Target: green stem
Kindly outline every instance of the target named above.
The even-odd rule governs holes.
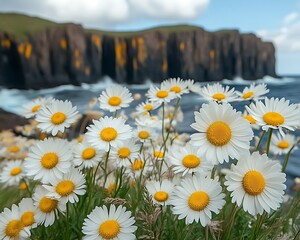
[[[214,179],[217,168],[217,166],[215,165],[212,170],[211,174],[211,178]]]
[[[165,128],[164,124],[165,110],[165,104],[163,101],[162,106],[163,111],[162,122],[162,136],[163,142],[165,140],[164,135],[164,126]]]
[[[236,203],[231,213],[228,221],[226,225],[225,224],[223,239],[226,240],[231,239],[230,237],[233,224],[234,224],[234,219],[236,215],[236,214],[239,209]]]
[[[267,156],[269,156],[270,145],[272,136],[273,130],[271,127],[270,129],[268,138],[266,152]]]
[[[250,239],[250,240],[254,240],[257,239],[257,236],[261,228],[266,216],[267,216],[266,213],[261,214],[263,215],[259,215],[258,219],[256,221],[251,234]]]
[[[104,173],[104,178],[105,176],[103,183],[103,188],[104,190],[105,186],[107,179],[108,173],[107,175],[107,170],[108,160],[110,151],[110,147],[109,145],[109,149],[106,156],[105,162]]]
[[[260,150],[259,149],[259,147],[264,136],[266,132],[267,131],[262,131],[262,134],[258,143],[256,147],[256,151]]]
[[[292,151],[297,145],[300,141],[299,139],[298,142],[292,146],[292,147],[288,152],[286,155],[283,163],[282,172],[285,172],[288,162],[290,155]]]

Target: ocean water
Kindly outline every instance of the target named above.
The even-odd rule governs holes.
[[[94,97],[99,97],[100,93],[108,86],[114,82],[108,78],[103,78],[99,83],[93,84],[84,84],[80,87],[71,85],[61,86],[49,89],[35,90],[0,89],[0,108],[20,115],[22,109],[22,105],[40,96],[47,97],[51,96],[63,100],[69,100],[77,107],[80,112],[85,112],[87,103]],[[300,78],[287,78],[277,79],[266,77],[255,82],[260,83],[266,83],[270,91],[267,95],[269,97],[276,97],[280,98],[284,97],[292,103],[300,103]],[[187,96],[183,96],[181,103],[181,108],[184,114],[184,121],[178,125],[178,128],[181,132],[192,133],[193,129],[189,125],[194,122],[194,111],[199,109],[202,104],[206,101],[196,94],[190,94]],[[288,185],[291,185],[295,177],[300,177],[300,148],[290,155],[291,156],[287,170],[288,180]],[[232,81],[230,80],[223,80],[222,83],[241,91],[246,86],[253,82],[251,81],[246,81],[238,78]],[[142,85],[129,85],[127,86],[133,94],[136,93],[140,93],[143,97],[152,83],[149,81]],[[140,101],[134,101],[126,111],[128,113],[132,112]],[[244,103],[233,103],[232,105],[239,110],[243,110]],[[300,129],[294,133],[300,137]],[[205,85],[208,83],[201,83],[201,85]]]

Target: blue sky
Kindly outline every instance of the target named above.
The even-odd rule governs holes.
[[[238,29],[244,33],[250,32],[255,33],[265,40],[272,41],[276,45],[277,65],[277,72],[280,74],[300,74],[300,0],[83,0],[4,0],[0,0],[0,12],[19,12],[41,17],[60,22],[70,21],[83,24],[85,27],[119,31],[138,30],[160,25],[191,24],[203,27],[207,30],[212,31],[226,28],[229,29]]]

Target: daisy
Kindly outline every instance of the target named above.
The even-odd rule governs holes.
[[[25,176],[22,161],[20,160],[14,160],[16,161],[11,161],[7,162],[5,166],[4,166],[1,174],[0,175],[0,182],[4,183],[10,186],[13,185],[18,185],[21,179]]]
[[[154,138],[155,137],[155,133],[153,129],[149,127],[146,127],[138,126],[136,130],[135,132],[134,130],[134,136],[141,142],[143,142],[148,141]]]
[[[262,96],[268,93],[269,91],[269,89],[267,89],[267,85],[265,84],[259,84],[255,86],[255,83],[252,83],[249,87],[245,87],[243,91],[243,92],[236,91],[236,93],[241,101],[252,100],[256,101],[262,98]]]
[[[69,172],[71,166],[72,152],[68,141],[61,139],[57,138],[55,139],[49,138],[42,141],[38,141],[31,147],[27,158],[25,158],[24,167],[26,171],[27,176],[31,176],[35,180],[40,180],[44,183],[47,183],[56,178],[61,178],[63,174]]]
[[[212,214],[211,212],[218,214],[221,208],[224,206],[225,202],[224,198],[226,194],[220,193],[222,192],[222,188],[217,180],[215,180],[198,175],[194,175],[183,180],[182,181],[180,186],[176,186],[174,192],[174,196],[171,200],[171,204],[173,205],[173,213],[179,215],[178,218],[181,219],[185,218],[186,224],[190,224],[194,222],[200,222],[202,226],[205,226],[211,222]]]
[[[282,135],[278,134],[277,135],[273,135],[271,139],[271,146],[270,150],[275,154],[281,155],[283,154],[287,154],[294,145],[297,144],[297,140],[295,136],[290,134],[285,134],[284,138]],[[297,149],[297,147],[296,145],[293,149],[293,151]]]
[[[275,210],[279,207],[283,200],[284,190],[287,186],[283,183],[286,181],[286,175],[281,172],[281,165],[269,159],[266,154],[261,155],[257,152],[255,152],[251,155],[249,154],[242,156],[241,160],[238,161],[236,165],[231,164],[231,173],[228,173],[225,177],[226,180],[224,184],[227,186],[227,190],[231,192],[232,202],[236,202],[238,206],[243,205],[243,209],[253,215],[262,214],[264,210],[269,213],[271,209]]]
[[[109,151],[110,147],[117,147],[122,144],[122,142],[127,140],[132,137],[132,131],[130,126],[125,124],[125,120],[121,118],[117,118],[109,117],[105,116],[104,118],[100,118],[100,120],[93,120],[93,124],[87,127],[88,132],[86,134],[86,138],[89,143],[94,147],[107,152]]]
[[[39,124],[36,126],[44,132],[50,133],[54,136],[59,132],[64,133],[65,129],[70,127],[72,123],[75,123],[79,117],[77,116],[78,112],[76,107],[77,106],[73,107],[71,102],[67,101],[54,100],[50,105],[45,105],[41,107],[36,116],[36,120]]]
[[[284,135],[282,128],[285,128],[292,131],[296,129],[299,124],[300,120],[300,109],[294,104],[289,104],[289,100],[285,100],[285,98],[278,99],[272,98],[271,99],[265,98],[265,103],[257,100],[256,104],[252,103],[249,107],[247,105],[246,108],[250,114],[256,121],[258,125],[262,126],[262,130],[266,131],[270,128],[275,129],[279,129],[280,134]]]
[[[66,204],[64,202],[48,197],[49,192],[44,188],[42,186],[37,186],[33,195],[34,204],[37,208],[35,217],[38,225],[42,224],[46,227],[51,226],[54,222],[56,217],[57,218],[58,216],[58,211],[61,212],[65,212],[66,208]]]
[[[119,85],[111,85],[104,91],[103,91],[98,100],[99,100],[100,104],[100,108],[112,112],[114,112],[122,108],[125,108],[129,106],[129,105],[133,100],[132,95],[127,88]]]
[[[133,160],[130,166],[126,169],[126,173],[129,177],[134,179],[139,177],[142,175],[140,174],[145,175],[150,169],[150,165],[149,161],[144,160],[140,154],[139,157]]]
[[[110,173],[107,177],[104,187],[106,192],[109,195],[107,196],[112,196],[113,192],[117,190],[118,187],[119,189],[119,184],[116,183],[116,176],[112,173]]]
[[[222,102],[231,102],[236,101],[235,90],[234,88],[230,89],[229,90],[229,86],[225,86],[225,89],[220,83],[216,83],[212,85],[207,85],[201,89],[201,91],[199,94],[205,99],[209,101],[215,101],[219,103]]]
[[[142,115],[135,119],[135,122],[137,126],[148,128],[156,128],[156,129],[160,128],[162,124],[158,117],[154,116],[146,115]]]
[[[173,92],[176,96],[177,97],[181,98],[182,95],[185,94],[189,93],[189,89],[190,83],[182,80],[183,79],[177,78],[171,78],[167,80],[164,80],[161,84],[162,89],[166,89],[171,92]]]
[[[199,112],[195,112],[195,122],[190,126],[200,132],[191,135],[191,144],[199,148],[198,153],[202,155],[214,164],[218,163],[228,162],[229,158],[239,158],[240,155],[249,150],[251,141],[253,137],[253,132],[250,125],[246,120],[242,118],[241,113],[236,111],[230,104],[219,104],[215,102],[211,102],[208,104],[203,104]]]
[[[97,166],[99,162],[103,159],[104,154],[105,153],[91,146],[88,142],[84,140],[84,141],[75,145],[74,150],[74,155],[73,162],[74,166],[81,168],[79,169],[88,168],[92,168]]]
[[[40,110],[41,106],[50,105],[53,100],[53,98],[49,97],[51,98],[38,98],[31,101],[23,106],[22,115],[26,118],[30,118],[36,116],[37,112]]]
[[[23,226],[33,228],[37,227],[35,216],[37,209],[34,205],[33,199],[31,198],[23,198],[19,204],[20,219],[23,225]]]
[[[151,181],[147,182],[145,186],[147,190],[152,197],[153,202],[160,205],[169,205],[170,203],[170,199],[171,199],[174,186],[174,185],[171,181],[167,180],[162,180],[162,182],[155,181]]]
[[[187,174],[198,173],[196,172],[201,173],[206,175],[209,174],[213,167],[211,163],[197,153],[198,149],[198,148],[193,146],[189,143],[185,144],[187,145],[181,147],[177,145],[176,145],[170,149],[169,154],[168,153],[167,158],[171,165],[173,165],[173,170],[175,174],[180,173],[182,173],[182,177],[183,176]]]
[[[20,214],[19,209],[15,204],[13,204],[11,210],[7,208],[4,209],[0,214],[0,239],[7,240],[23,239],[27,239],[31,236],[30,231],[28,227],[24,227],[24,226],[20,218]]]
[[[82,239],[123,239],[130,240],[136,239],[134,232],[138,229],[134,224],[135,222],[134,217],[131,217],[132,213],[130,211],[126,211],[126,207],[120,206],[116,207],[115,205],[110,205],[109,211],[106,206],[100,207],[96,207],[85,219],[83,224],[82,231],[85,235]]]
[[[147,113],[152,111],[156,109],[160,106],[160,103],[156,102],[151,102],[147,100],[148,101],[139,104],[136,108],[136,112],[140,114]]]
[[[250,124],[252,128],[257,130],[261,128],[256,124],[256,121],[251,115],[250,116],[246,110],[243,112],[243,118],[247,120]]]
[[[165,87],[161,86],[161,88],[159,88],[157,87],[152,85],[146,94],[146,95],[149,99],[152,102],[156,102],[160,104],[164,103],[168,103],[169,102],[176,97],[175,93],[170,91],[170,90]]]
[[[138,157],[140,146],[139,144],[136,144],[134,140],[128,140],[130,141],[125,141],[119,146],[115,148],[112,148],[110,158],[113,162],[113,164],[117,167],[122,167],[122,166],[126,167],[130,165],[131,163],[131,159],[134,159]]]
[[[173,119],[173,123],[174,121],[175,123],[174,119],[175,120],[179,122],[182,122],[184,117],[183,113],[180,107],[177,109],[176,114],[174,117],[175,111],[175,107],[170,105],[166,105],[164,109],[164,112],[162,108],[160,108],[158,112],[158,116],[161,118],[163,118],[163,115],[166,121],[166,119],[171,120]]]
[[[50,197],[51,198],[53,198],[58,199],[63,202],[68,203],[66,202],[74,203],[79,201],[78,195],[84,195],[86,191],[86,182],[85,177],[78,169],[72,168],[71,171],[65,174],[59,179],[57,178],[50,181],[51,186],[47,185],[42,186],[50,192],[46,195]]]

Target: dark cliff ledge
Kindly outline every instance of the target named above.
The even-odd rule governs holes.
[[[251,80],[259,79],[267,75],[276,77],[275,66],[275,50],[272,43],[264,42],[253,34],[241,34],[236,30],[230,30],[214,32],[207,32],[201,28],[189,26],[183,27],[159,28],[140,32],[124,34],[115,34],[98,31],[86,31],[80,25],[72,24],[49,26],[45,29],[29,33],[21,40],[8,33],[0,33],[0,85],[15,88],[31,88],[36,89],[68,84],[79,85],[84,82],[90,84],[106,74],[119,83],[131,83],[136,84],[143,83],[146,79],[150,79],[154,82],[159,82],[168,77],[192,78],[196,81],[216,81],[224,79],[232,79],[237,76]]]

